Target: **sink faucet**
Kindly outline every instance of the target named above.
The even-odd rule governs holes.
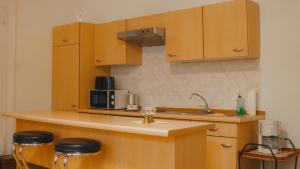
[[[193,96],[196,96],[200,98],[205,104],[203,107],[203,111],[206,113],[209,113],[210,115],[211,111],[205,98],[199,94],[197,93],[192,93],[191,97],[190,97],[192,100]]]

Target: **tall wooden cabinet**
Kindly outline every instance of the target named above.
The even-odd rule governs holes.
[[[237,58],[258,58],[260,54],[260,28],[259,9],[259,5],[250,0],[236,0],[223,3],[215,4],[203,7],[204,31],[204,60],[236,59]]]
[[[109,67],[94,67],[94,25],[86,23],[75,23],[56,27],[53,30],[53,62],[52,95],[52,110],[77,110],[80,108],[88,108],[89,92],[90,89],[94,88],[94,80],[96,76],[109,75]]]

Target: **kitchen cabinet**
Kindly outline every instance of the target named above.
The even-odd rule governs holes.
[[[260,22],[259,5],[251,0],[232,0],[234,1],[225,2],[206,6],[180,10],[140,17],[100,24],[96,25],[96,36],[95,41],[96,45],[95,52],[95,65],[99,66],[104,65],[132,65],[141,64],[141,60],[142,50],[140,46],[134,45],[118,39],[117,40],[116,33],[121,32],[153,27],[165,27],[165,49],[166,61],[175,62],[181,61],[185,62],[200,61],[236,59],[260,58]]]
[[[94,80],[96,76],[104,76],[109,74],[109,67],[94,67],[94,25],[86,23],[75,23],[73,24],[64,25],[53,28],[53,59],[52,96],[52,110],[77,110],[80,108],[88,108],[89,98],[89,90],[94,88]],[[68,43],[61,41],[67,37],[69,38]]]
[[[207,165],[207,169],[238,169],[237,164],[237,160],[238,154],[245,144],[250,143],[258,143],[258,124],[257,120],[252,122],[241,123],[239,124],[233,123],[229,123],[215,122],[215,129],[209,129],[207,133],[207,154],[206,152],[207,159],[206,161]],[[259,168],[259,164],[255,162],[243,162],[243,168],[248,169]]]
[[[215,123],[215,128],[210,130],[208,130],[207,135],[213,136],[224,137],[229,137],[234,138],[232,137],[237,137],[237,128],[238,128],[236,124],[228,123]]]
[[[55,27],[53,30],[53,46],[58,46],[69,45],[79,43],[79,23],[72,23],[74,24],[69,24],[62,26]]]
[[[113,22],[100,24],[96,25],[95,32],[95,65],[99,66],[104,65],[118,65],[137,64],[141,64],[141,47],[129,44],[128,44],[124,41],[117,39],[117,33],[119,32],[123,32],[127,30],[126,25],[126,20],[121,20],[119,21],[115,21]]]
[[[152,15],[140,17],[129,19],[127,21],[127,30],[135,30],[147,28],[157,27],[164,28],[165,26],[165,14],[154,14],[156,15]]]
[[[236,139],[232,138],[216,137],[211,136],[207,136],[207,157],[206,155],[207,161],[207,169],[235,169],[237,160],[236,158],[237,156],[236,151]]]
[[[249,0],[236,0],[233,1],[205,6],[203,8],[203,13],[204,41],[204,60],[214,60],[233,59],[254,58],[258,58],[260,55],[259,47],[260,45],[260,36],[259,5]]]
[[[172,62],[175,61],[186,61],[203,60],[203,28],[202,7],[196,7],[198,8],[187,9],[171,12],[165,14],[166,41],[166,56],[167,60]]]
[[[53,106],[58,110],[75,110],[79,108],[79,70],[79,44],[74,45],[69,45],[58,47],[54,47],[53,52],[53,99]]]

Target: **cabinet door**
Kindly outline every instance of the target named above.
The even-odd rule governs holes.
[[[127,30],[134,30],[146,28],[156,27],[160,27],[164,28],[165,26],[165,15],[163,14],[157,14],[153,15],[146,16],[130,19],[127,20]]]
[[[236,161],[237,156],[236,145],[236,139],[232,138],[217,137],[211,136],[207,136],[207,169],[236,169]]]
[[[203,60],[203,32],[202,7],[197,7],[199,8],[195,8],[166,13],[165,15],[166,35],[166,56],[168,61],[186,61],[199,60]]]
[[[126,21],[124,20],[120,20],[122,21],[117,21],[108,23],[100,24],[96,25],[95,32],[95,64],[98,65],[111,65],[122,64],[126,64],[126,42],[125,42],[121,40],[117,39],[117,33],[126,31]]]
[[[240,0],[238,1],[234,1],[222,3],[214,5],[205,6],[203,9],[204,23],[204,59],[209,60],[230,59],[243,57],[248,55],[247,42],[247,17],[246,0]]]
[[[79,44],[71,45],[56,47],[53,48],[53,89],[53,110],[74,110],[78,109],[79,99]]]
[[[72,44],[79,43],[79,23],[73,23],[75,24],[71,24],[55,27],[53,29],[53,46],[59,46],[68,45]]]

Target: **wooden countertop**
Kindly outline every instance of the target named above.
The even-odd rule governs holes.
[[[157,119],[155,123],[149,124],[142,124],[142,118],[136,117],[113,116],[111,115],[87,114],[80,113],[76,112],[58,111],[56,112],[41,112],[19,113],[14,112],[8,113],[2,113],[1,112],[2,116],[25,120],[42,122],[54,124],[73,126],[87,128],[97,129],[111,131],[138,134],[155,136],[166,137],[174,136],[184,134],[194,133],[200,131],[206,130],[214,127],[214,124],[205,122],[195,122],[175,120]]]
[[[262,120],[266,119],[264,114],[253,116],[246,115],[242,117],[236,116],[215,116],[205,115],[201,116],[195,115],[181,115],[167,114],[163,114],[157,113],[154,117],[165,119],[169,119],[186,120],[199,121],[212,122],[216,122],[235,123],[244,123],[254,121]],[[106,110],[86,109],[82,109],[78,111],[80,112],[87,113],[91,113],[109,115],[125,116],[138,117],[142,117],[142,116],[141,112],[133,112],[121,110]],[[223,111],[218,110],[218,113]],[[198,112],[193,112],[196,113]]]

